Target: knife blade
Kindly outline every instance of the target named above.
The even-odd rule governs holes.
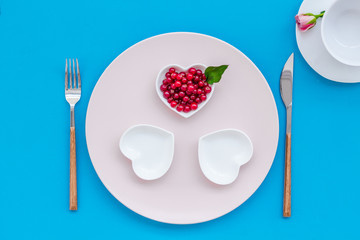
[[[280,79],[280,91],[283,102],[286,108],[286,138],[285,161],[284,196],[283,205],[283,217],[291,217],[291,132],[292,110],[292,103],[293,81],[293,72],[294,54],[292,53],[285,64],[282,71]]]

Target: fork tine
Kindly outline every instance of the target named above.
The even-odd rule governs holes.
[[[77,81],[76,76],[75,73],[76,75],[75,68],[74,59],[72,59],[73,74],[74,88],[77,88]]]
[[[69,82],[70,88],[71,90],[73,86],[72,81],[72,74],[71,63],[71,59],[69,59]]]
[[[66,58],[65,74],[65,90],[68,90],[68,63]]]
[[[78,80],[78,88],[82,89],[81,88],[81,80],[79,67],[78,60],[76,57],[77,72]]]

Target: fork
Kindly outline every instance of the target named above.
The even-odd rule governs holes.
[[[78,59],[76,59],[76,72],[75,69],[75,63],[74,59],[69,59],[69,66],[68,63],[68,59],[66,59],[65,74],[65,97],[70,106],[70,210],[77,210],[77,190],[76,167],[76,152],[75,129],[75,104],[80,100],[81,94],[81,80],[79,68]]]

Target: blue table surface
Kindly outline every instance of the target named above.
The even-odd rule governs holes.
[[[336,83],[325,79],[311,69],[300,54],[296,44],[294,18],[302,1],[266,0],[182,1],[178,3],[169,1],[117,1],[113,0],[91,1],[0,0],[0,99],[2,111],[0,122],[1,127],[0,148],[0,239],[232,239],[360,239],[360,233],[358,229],[360,209],[359,200],[360,136],[360,85]],[[126,208],[111,195],[98,178],[89,158],[85,137],[85,119],[87,107],[92,90],[103,71],[114,58],[130,46],[142,40],[155,35],[175,31],[186,31],[207,34],[221,39],[233,45],[246,54],[260,69],[269,83],[277,104],[280,123],[280,137],[276,156],[270,172],[263,183],[253,196],[231,213],[212,221],[200,224],[179,226],[156,222],[145,218]],[[64,98],[64,63],[66,57],[78,57],[81,65],[83,84],[82,98],[77,107],[76,123],[77,127],[78,187],[79,210],[75,212],[68,211],[69,147],[69,107]],[[295,55],[295,71],[293,101],[292,163],[292,217],[287,219],[282,218],[285,118],[285,111],[279,92],[279,76],[285,62],[293,51]]]

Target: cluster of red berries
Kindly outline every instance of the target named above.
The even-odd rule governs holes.
[[[160,89],[163,93],[164,98],[166,99],[172,108],[176,108],[177,111],[186,113],[197,109],[199,104],[207,99],[207,94],[211,92],[212,90],[211,86],[207,83],[205,75],[200,69],[190,68],[187,73],[183,72],[178,73],[174,68],[170,68],[168,72],[165,75],[166,78],[163,81]]]

